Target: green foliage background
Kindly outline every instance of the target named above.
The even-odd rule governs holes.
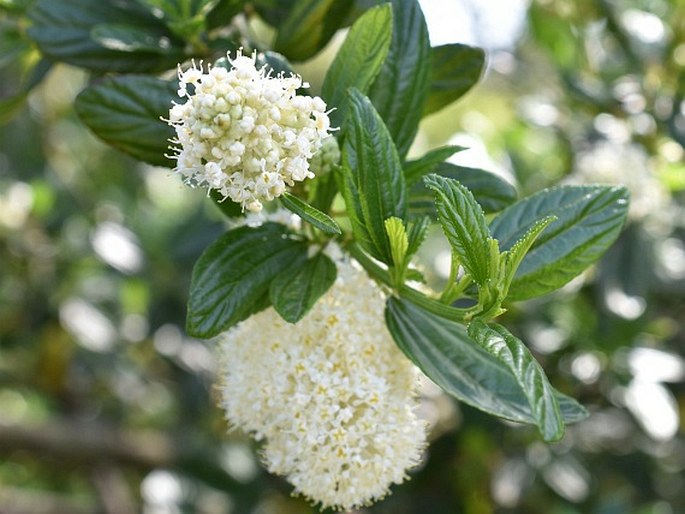
[[[205,248],[225,230],[220,213],[203,192],[186,189],[168,171],[143,165],[100,143],[77,117],[73,101],[89,80],[98,85],[113,79],[89,76],[69,65],[43,63],[23,36],[29,22],[14,15],[31,2],[0,0],[0,95],[0,337],[0,512],[117,512],[296,513],[315,512],[302,501],[289,497],[290,486],[256,466],[250,441],[237,432],[229,433],[214,399],[215,356],[210,343],[185,336],[186,305],[192,266]],[[683,111],[685,55],[685,4],[681,1],[579,2],[540,0],[531,3],[526,34],[513,54],[494,56],[488,75],[466,98],[423,121],[424,148],[409,150],[407,130],[398,124],[401,152],[418,157],[426,149],[445,144],[453,132],[464,130],[481,136],[492,155],[511,163],[522,197],[559,182],[573,169],[585,144],[607,137],[600,120],[618,120],[629,128],[629,140],[649,154],[656,179],[669,194],[654,213],[633,219],[615,246],[587,279],[542,299],[517,304],[501,319],[515,332],[526,336],[555,386],[585,404],[594,415],[569,429],[560,444],[543,445],[534,428],[513,427],[441,396],[428,402],[437,420],[424,466],[384,501],[367,510],[378,513],[598,513],[675,514],[685,511],[684,377],[663,384],[653,364],[631,367],[631,349],[648,347],[668,352],[682,366],[685,353],[684,306],[685,217],[683,212],[685,121]],[[210,2],[197,1],[162,26],[157,19],[140,18],[139,26],[152,27],[170,42],[166,50],[130,31],[122,35],[116,16],[97,34],[136,44],[136,67],[105,54],[118,71],[147,72],[173,67],[185,50],[178,42],[198,33]],[[668,388],[681,421],[676,436],[658,441],[642,428],[640,415],[626,408],[625,392],[637,378]],[[291,28],[276,39],[274,48],[306,59],[327,42],[326,26],[313,48],[301,34],[321,25],[319,18],[293,18]],[[101,47],[70,49],[39,29],[42,17],[34,16],[27,34],[50,58],[77,55],[72,65],[99,63]],[[661,41],[647,43],[622,23],[629,9],[652,13],[662,21],[666,35]],[[553,105],[558,114],[551,123],[527,114],[529,104]],[[645,308],[634,317],[616,305],[617,293]],[[121,95],[145,94],[150,77],[139,77]],[[442,243],[436,234],[423,254],[429,275],[434,250]],[[284,2],[271,1],[261,14],[271,23]],[[140,158],[166,164],[155,145]],[[336,15],[353,17],[358,6],[348,6]],[[232,2],[222,2],[223,16],[232,14]],[[302,68],[322,74],[321,62]],[[44,81],[29,94],[27,88],[47,73]],[[192,51],[206,51],[198,38]],[[68,0],[76,8],[86,0]]]

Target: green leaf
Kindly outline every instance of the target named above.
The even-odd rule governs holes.
[[[428,98],[424,106],[423,115],[427,115],[438,111],[460,98],[474,85],[478,82],[484,66],[485,54],[482,49],[460,44],[449,44],[432,48],[432,55],[431,84]]]
[[[174,135],[174,130],[159,118],[168,116],[172,100],[176,99],[176,83],[147,76],[119,76],[105,79],[101,82],[87,88],[76,98],[75,107],[80,118],[95,134],[114,147],[136,158],[154,165],[173,167],[175,162],[165,157],[168,152],[169,141]]]
[[[487,214],[500,211],[512,203],[517,199],[517,193],[515,188],[505,180],[494,174],[483,170],[455,165],[451,163],[437,163],[433,169],[433,173],[445,177],[457,180],[471,192],[478,203]],[[431,194],[423,183],[419,182],[411,188],[409,196],[410,209],[413,214],[436,215]]]
[[[297,61],[305,60],[311,57],[324,47],[339,27],[352,6],[352,2],[348,0],[295,0],[285,20],[280,25],[274,45],[274,49],[291,59]]]
[[[337,274],[336,265],[325,255],[320,253],[305,261],[300,265],[285,270],[278,274],[271,284],[269,291],[270,299],[273,306],[283,319],[291,323],[296,323],[307,313],[316,302],[334,284]]]
[[[136,0],[153,14],[160,16],[164,19],[165,23],[170,30],[179,37],[183,39],[193,40],[206,28],[205,23],[206,18],[210,11],[216,7],[220,0]]]
[[[414,255],[418,250],[425,239],[427,232],[431,222],[430,218],[424,216],[417,219],[410,223],[408,234],[408,244],[407,255]]]
[[[544,229],[556,220],[556,216],[548,216],[535,223],[531,229],[527,232],[508,250],[502,253],[501,266],[503,266],[501,273],[503,283],[499,285],[505,298],[508,293],[509,288],[522,261],[527,253]]]
[[[392,38],[387,56],[379,73],[369,92],[369,97],[384,121],[395,142],[400,157],[404,158],[415,137],[422,114],[422,109],[428,93],[431,65],[430,60],[431,52],[426,23],[418,1],[414,0],[392,0],[393,18]]]
[[[495,270],[492,268],[491,239],[484,213],[469,190],[456,180],[442,177],[434,174],[430,174],[424,178],[424,184],[435,192],[435,205],[441,225],[454,253],[459,259],[466,272],[470,274],[474,281],[480,285],[484,285],[493,275]]]
[[[212,29],[228,25],[236,14],[240,14],[248,0],[220,0],[216,6],[208,13],[207,13],[205,21],[207,29]]]
[[[52,59],[97,71],[108,72],[153,72],[165,70],[176,66],[179,61],[183,60],[183,42],[175,38],[165,27],[162,22],[146,12],[134,0],[121,0],[115,3],[98,0],[37,0],[28,11],[32,24],[27,33],[44,55]],[[161,33],[168,39],[169,51],[163,54],[158,51],[143,50],[139,51],[120,51],[105,47],[93,37],[93,31],[102,24],[109,25],[125,26],[129,32],[141,33],[149,30],[152,38],[159,38]]]
[[[91,33],[92,38],[103,47],[112,50],[123,52],[138,52],[143,51],[163,55],[174,51],[166,34],[163,30],[154,31],[148,27],[139,27],[126,24],[104,23],[93,26]]]
[[[286,192],[280,197],[283,206],[317,228],[328,234],[342,234],[342,231],[336,222],[326,214],[313,207],[292,194]]]
[[[517,422],[536,425],[536,418],[525,395],[511,371],[501,362],[469,338],[466,329],[463,325],[422,309],[407,299],[393,297],[388,300],[385,313],[386,321],[390,332],[400,349],[434,382],[446,392],[465,403],[490,414]],[[584,409],[573,400],[554,390],[557,401],[563,406],[561,410],[564,421],[568,423],[584,418]]]
[[[405,215],[406,189],[399,157],[385,125],[369,100],[356,89],[351,89],[349,95],[350,110],[347,122],[348,132],[343,148],[344,171],[340,189],[348,209],[354,235],[366,250],[375,257],[387,263],[392,263],[392,258],[384,224],[386,219],[393,216],[403,219]]]
[[[331,126],[339,127],[346,115],[348,98],[347,91],[353,86],[365,94],[380,71],[389,49],[392,33],[392,10],[390,4],[384,4],[372,8],[367,11],[354,23],[331,65],[326,75],[322,89],[322,95],[329,107],[337,108],[330,114]]]
[[[287,18],[292,5],[292,0],[253,0],[254,7],[261,17],[270,25],[277,27]]]
[[[589,416],[589,411],[574,399],[555,390],[555,395],[557,400],[562,418],[566,425],[581,421]]]
[[[435,172],[437,166],[450,157],[455,154],[466,149],[465,147],[450,145],[431,150],[419,159],[408,161],[404,163],[404,172],[407,185],[411,186],[420,181],[422,177],[430,173]]]
[[[408,252],[409,244],[407,233],[402,220],[396,217],[391,217],[385,220],[385,227],[391,250],[392,262],[394,266],[403,270],[406,264],[406,260]]]
[[[209,195],[212,201],[227,218],[233,218],[243,216],[243,210],[240,204],[232,201],[230,198],[224,198],[218,190],[214,189],[209,189]]]
[[[628,191],[622,187],[600,186],[558,186],[540,192],[516,203],[501,212],[489,225],[494,238],[498,239],[503,250],[508,250],[544,217],[554,216],[558,218],[533,244],[521,263],[509,290],[509,298],[519,300],[542,295],[561,287],[598,259],[618,236],[626,218],[628,210]]]
[[[541,434],[546,441],[555,441],[561,439],[564,433],[564,424],[555,393],[542,368],[522,342],[507,331],[503,326],[495,324],[489,325],[475,319],[468,327],[468,335],[482,347],[501,362],[513,373],[519,386],[525,394]]]
[[[284,226],[274,223],[267,223],[257,228],[241,227],[225,233],[205,250],[194,266],[191,281],[186,329],[190,336],[207,338],[215,336],[252,314],[258,303],[269,290],[272,280],[282,271],[306,256],[307,248],[303,242],[292,239]]]

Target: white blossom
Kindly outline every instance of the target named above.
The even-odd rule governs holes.
[[[314,176],[308,163],[321,146],[322,140],[328,136],[330,125],[325,103],[318,97],[296,96],[297,89],[306,86],[296,74],[272,76],[264,69],[256,69],[256,53],[249,57],[239,52],[234,59],[230,59],[231,69],[216,67],[203,71],[201,64],[184,71],[179,70],[179,84],[178,95],[186,101],[174,104],[170,110],[168,123],[176,130],[176,138],[172,140],[177,172],[191,185],[214,189],[250,211],[257,212],[262,209],[262,202],[271,200],[283,194],[287,186]]]
[[[418,463],[425,444],[425,423],[416,417],[418,377],[416,369],[395,345],[384,323],[384,297],[367,275],[346,258],[337,261],[338,278],[332,287],[302,320],[295,324],[287,323],[271,308],[258,313],[227,332],[222,338],[223,367],[221,377],[222,402],[230,425],[244,429],[263,442],[262,456],[267,469],[288,478],[298,492],[324,507],[347,510],[366,505],[387,495],[389,486],[407,479],[406,471]]]

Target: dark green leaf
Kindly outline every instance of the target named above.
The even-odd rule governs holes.
[[[37,0],[28,11],[33,24],[28,30],[29,36],[46,56],[52,59],[98,71],[133,72],[152,72],[164,70],[175,66],[183,57],[183,43],[166,30],[162,22],[148,13],[133,0],[121,0],[115,3],[98,0]],[[158,38],[164,33],[168,39],[169,51],[162,55],[157,51],[120,51],[105,47],[93,37],[93,31],[101,24],[126,25],[129,31],[150,31],[151,37]]]
[[[395,142],[400,157],[404,158],[411,145],[416,134],[429,87],[431,50],[426,23],[418,1],[414,0],[392,0],[393,16],[392,39],[387,56],[379,73],[369,92],[369,97],[384,121]]]
[[[229,25],[234,16],[240,13],[247,2],[247,0],[220,0],[218,4],[207,14],[205,22],[207,29],[212,29],[224,26]]]
[[[196,263],[192,273],[186,329],[191,336],[206,338],[215,336],[253,313],[258,301],[267,293],[272,280],[282,271],[306,256],[307,248],[305,244],[289,237],[286,227],[273,223],[267,223],[257,228],[241,227],[227,232],[206,249]]]
[[[271,303],[283,319],[291,323],[296,323],[307,313],[316,302],[334,283],[337,275],[336,266],[328,257],[320,253],[312,258],[305,261],[300,265],[282,271],[272,282],[269,291]]]
[[[580,273],[599,258],[618,236],[628,211],[628,191],[622,187],[600,186],[561,186],[545,190],[518,202],[501,212],[490,225],[493,236],[498,239],[503,250],[508,250],[541,219],[548,216],[554,216],[558,218],[540,235],[522,261],[509,291],[509,299],[524,299],[545,294],[562,286]]]
[[[231,218],[239,217],[243,215],[243,210],[240,204],[234,202],[229,198],[224,198],[219,191],[215,189],[210,189],[209,195],[213,202],[226,217]]]
[[[205,23],[207,15],[217,6],[220,0],[136,0],[141,4],[147,8],[153,15],[160,16],[171,31],[179,37],[186,40],[194,40],[206,27]]]
[[[416,253],[425,239],[428,228],[431,222],[429,217],[424,217],[417,218],[417,219],[410,223],[408,234],[408,247],[407,251],[408,255],[412,255]]]
[[[424,106],[423,115],[427,115],[440,110],[461,97],[474,85],[478,82],[482,72],[485,60],[485,52],[481,49],[459,44],[449,44],[432,48],[432,55],[431,84],[428,98]]]
[[[287,19],[290,10],[292,6],[292,0],[253,0],[252,3],[259,14],[267,23],[277,28],[283,21]]]
[[[391,263],[392,259],[384,224],[386,219],[393,216],[403,219],[405,214],[406,190],[400,161],[390,135],[382,120],[369,100],[356,89],[351,89],[349,95],[350,108],[347,122],[348,132],[343,149],[343,161],[345,165],[340,189],[345,200],[355,236],[366,250],[375,257],[387,263]]]
[[[451,145],[431,150],[419,159],[408,161],[404,163],[404,172],[407,183],[410,187],[419,181],[424,176],[430,173],[436,172],[437,166],[456,153],[466,149],[460,146]]]
[[[541,434],[546,441],[557,441],[564,435],[564,423],[561,417],[558,403],[553,390],[542,368],[522,342],[507,331],[503,326],[495,324],[489,325],[475,319],[468,327],[468,335],[482,347],[501,362],[513,373],[519,386],[523,391],[527,399]]]
[[[347,107],[347,90],[353,87],[365,93],[369,88],[380,71],[389,49],[392,33],[392,10],[390,4],[383,4],[372,8],[365,12],[352,26],[343,44],[339,50],[326,75],[322,89],[322,95],[329,107],[337,108],[330,115],[332,126],[338,127],[345,118]]]
[[[142,51],[160,54],[167,54],[174,51],[170,44],[168,37],[163,30],[154,31],[148,27],[142,27],[125,24],[104,23],[95,25],[91,33],[92,38],[103,47],[112,50],[123,52],[138,52]]]
[[[505,180],[494,174],[483,170],[455,165],[451,163],[439,163],[433,169],[433,173],[445,177],[457,180],[471,192],[478,203],[486,213],[498,212],[514,202],[517,197],[516,189]],[[409,196],[410,208],[413,214],[423,214],[435,217],[436,213],[433,205],[432,196],[423,183],[419,182],[411,188]]]
[[[299,61],[305,60],[311,57],[324,47],[338,28],[353,5],[349,0],[295,0],[285,20],[279,24],[279,28],[274,45],[275,50],[282,53],[292,60]]]
[[[536,421],[527,399],[510,370],[502,363],[470,339],[463,325],[427,311],[402,298],[390,298],[387,303],[385,316],[389,330],[398,346],[426,375],[446,392],[467,404],[491,414],[514,421],[536,425]],[[572,400],[555,391],[555,395],[562,406],[564,421],[568,423],[582,419],[584,410]]]
[[[557,400],[562,418],[565,424],[572,424],[587,418],[589,415],[588,410],[574,399],[555,390],[555,395]]]
[[[136,158],[154,165],[173,167],[174,162],[164,156],[168,151],[169,141],[174,135],[174,130],[159,118],[168,116],[172,100],[177,99],[175,83],[147,76],[121,76],[106,79],[99,83],[84,90],[77,98],[75,103],[76,111],[85,124],[102,139],[116,148]]]
[[[256,67],[260,70],[262,66],[266,66],[267,70],[271,70],[274,76],[280,73],[283,73],[289,76],[294,73],[294,71],[289,61],[282,55],[273,51],[265,51],[257,54]]]
[[[340,228],[336,222],[326,214],[322,212],[293,195],[286,192],[281,197],[281,202],[287,209],[301,217],[301,218],[322,231],[329,234],[341,234],[342,232]]]
[[[484,213],[475,200],[471,192],[456,180],[442,177],[431,173],[424,178],[424,184],[435,192],[435,204],[439,221],[455,255],[459,258],[461,264],[477,284],[483,285],[493,276],[495,271],[492,266],[490,235]]]

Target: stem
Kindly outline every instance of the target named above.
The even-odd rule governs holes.
[[[466,309],[455,308],[428,297],[422,293],[402,283],[399,287],[393,287],[391,274],[382,268],[367,255],[359,247],[356,243],[352,242],[345,248],[362,266],[371,277],[392,289],[405,298],[420,306],[426,310],[442,317],[455,321],[463,321],[467,319],[470,311]]]

